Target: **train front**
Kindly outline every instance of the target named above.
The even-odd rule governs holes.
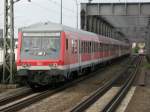
[[[61,45],[61,32],[46,32],[42,31],[44,32],[21,32],[19,33],[18,44],[17,63],[17,75],[29,83],[28,84],[32,87],[35,87],[47,85],[57,81],[64,80],[63,71],[61,68],[63,64],[63,54],[61,53],[63,49],[61,47],[62,43]]]

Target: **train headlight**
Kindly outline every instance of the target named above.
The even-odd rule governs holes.
[[[41,52],[43,51],[39,52],[36,54],[39,56],[46,56],[46,52]]]
[[[42,56],[43,54],[43,52],[38,52],[38,56]]]
[[[53,66],[56,67],[59,65],[56,63],[54,63]]]
[[[29,64],[23,64],[22,66],[25,68],[32,66]]]

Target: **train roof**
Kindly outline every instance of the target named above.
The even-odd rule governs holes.
[[[46,23],[39,23],[35,24],[25,27],[19,29],[19,31],[26,32],[44,32],[42,31],[47,32],[59,32],[67,30],[70,31],[75,32],[73,31],[80,32],[90,35],[96,35],[96,34],[89,32],[73,28],[60,24],[56,23],[48,22],[44,22]]]
[[[29,26],[25,27],[19,29],[19,31],[26,32],[44,32],[42,31],[47,32],[54,32],[63,31],[63,29],[62,25],[55,23],[49,22],[45,22],[47,23],[39,23],[33,24]]]
[[[110,44],[109,43],[122,45],[126,45],[125,43],[118,40],[112,39],[113,38],[108,38],[104,36],[95,34],[95,33],[90,32],[86,31],[73,28],[60,24],[56,23],[48,22],[44,23],[39,23],[35,24],[25,27],[19,29],[19,31],[24,32],[58,32],[65,31],[76,32],[84,34],[82,35],[86,34],[84,35],[94,36],[98,38],[95,40],[100,40],[98,41],[108,44],[106,43]]]

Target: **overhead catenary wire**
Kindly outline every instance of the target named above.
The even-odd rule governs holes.
[[[35,2],[34,3],[33,5],[37,6],[42,9],[49,13],[50,13],[49,8],[43,6]],[[51,8],[51,13],[52,13],[56,14],[61,12],[54,10],[53,10]],[[70,17],[66,19],[75,18],[72,16],[68,16],[71,14],[66,15],[68,14],[63,13],[65,16]],[[56,19],[56,18],[55,17],[55,19]],[[58,18],[57,17],[57,19],[58,19]]]
[[[40,4],[39,4],[36,2],[31,2],[34,4],[31,4],[39,8],[40,8],[45,11],[46,11],[46,13],[50,14],[49,8],[45,7]],[[63,12],[63,15],[67,16],[67,19],[73,18],[75,18],[73,16],[69,16],[70,14],[67,15],[67,14]],[[55,14],[59,13],[59,11],[53,10],[51,8],[51,13]],[[21,18],[25,18],[25,16],[19,16],[20,15],[14,17],[16,21],[17,18],[18,20],[18,17]],[[55,19],[59,19],[53,16],[51,16],[51,18]],[[5,13],[0,13],[0,17],[1,16]],[[65,9],[69,11],[66,7]],[[47,21],[50,21],[48,18]],[[58,2],[57,5],[59,5]],[[0,18],[0,19],[4,19],[2,18]],[[54,1],[53,0],[53,2],[54,2]],[[73,11],[72,10],[72,12],[73,12]],[[44,16],[44,18],[45,18],[45,17]],[[68,17],[69,17],[70,18],[68,18]]]
[[[63,6],[62,7],[63,9],[69,12],[73,13],[77,12],[76,11],[69,8],[67,8]],[[50,2],[58,6],[61,6],[61,4],[53,0],[47,0]]]
[[[51,15],[50,14],[50,13],[57,14],[59,14],[60,13],[58,9],[57,11],[53,9],[51,9],[46,7],[41,4],[39,4],[36,2],[32,1],[32,4],[37,7],[45,11],[44,13]],[[69,8],[63,6],[62,8],[66,11],[63,11],[63,16],[64,14],[65,19],[69,19],[70,21],[70,18],[74,18],[75,14],[76,11]],[[50,21],[50,19],[53,18],[55,20],[59,19],[54,16],[50,16],[52,17],[51,18],[47,18],[49,17],[40,18],[40,21]],[[20,20],[23,18],[24,19],[27,17],[18,15],[14,17],[15,21],[17,20],[18,22],[18,20],[21,21],[19,20],[24,21],[26,20]],[[47,0],[50,2],[54,4],[55,5],[60,6],[61,4],[60,3],[53,0]],[[3,17],[4,13],[0,13],[0,20],[3,20]],[[67,14],[66,12],[67,10]],[[3,23],[2,21],[1,23]],[[17,28],[16,26],[15,28]]]

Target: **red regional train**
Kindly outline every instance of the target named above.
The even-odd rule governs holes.
[[[57,82],[65,80],[71,78],[76,74],[81,73],[87,69],[91,69],[97,65],[110,60],[126,55],[130,54],[130,44],[123,42],[110,38],[101,35],[97,35],[93,33],[85,31],[75,29],[59,24],[49,22],[47,23],[40,23],[23,28],[19,29],[17,60],[17,72],[19,76],[27,80],[31,87],[34,87],[46,85]]]

